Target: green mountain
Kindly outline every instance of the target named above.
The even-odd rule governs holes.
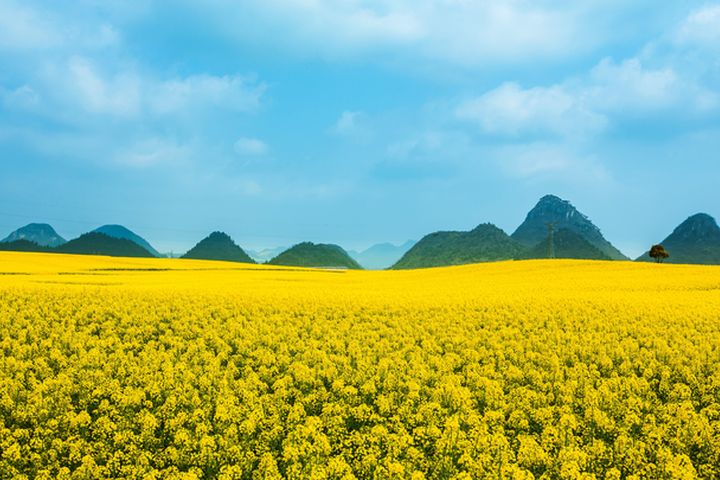
[[[54,229],[53,227],[47,224],[31,223],[14,231],[4,239],[0,243],[8,243],[20,240],[25,240],[44,247],[56,247],[66,242]]]
[[[465,232],[456,231],[438,232],[427,235],[411,248],[392,268],[397,269],[423,268],[505,260],[521,258],[525,251],[523,246],[508,236],[505,232],[494,225],[489,223],[480,225],[471,231]]]
[[[30,252],[49,252],[53,250],[50,247],[42,246],[34,242],[25,239],[16,240],[7,242],[0,242],[0,251]]]
[[[600,230],[586,216],[581,213],[569,202],[553,195],[545,195],[528,214],[525,220],[512,235],[513,239],[529,248],[532,248],[544,241],[548,236],[548,224],[553,224],[555,231],[567,229],[580,235],[611,259],[616,260],[624,260],[628,258],[604,238]]]
[[[347,252],[338,245],[328,244],[315,244],[311,242],[303,242],[288,249],[269,261],[268,264],[274,265],[293,266],[325,268],[334,268],[363,269],[355,260],[351,258]]]
[[[609,256],[586,240],[583,236],[569,229],[563,228],[553,233],[551,246],[549,236],[525,253],[524,258],[529,259],[557,258],[564,259],[581,259],[604,260],[612,260]]]
[[[714,218],[708,214],[700,213],[690,217],[681,224],[661,243],[669,254],[669,258],[664,261],[667,263],[692,264],[703,264],[720,265],[720,228]],[[638,261],[654,261],[647,252],[636,260]]]
[[[189,259],[212,260],[246,263],[255,263],[254,260],[225,233],[216,231],[212,233],[196,245],[183,256],[181,258]]]
[[[143,248],[149,252],[154,256],[161,257],[162,255],[155,249],[145,239],[123,226],[119,225],[105,225],[93,230],[95,232],[101,233],[114,238],[130,240]]]
[[[104,234],[96,232],[89,232],[54,249],[52,251],[59,253],[94,255],[100,255],[122,257],[154,257],[151,253],[130,240],[114,238]]]
[[[408,251],[415,245],[415,241],[409,240],[400,245],[396,245],[389,243],[382,243],[374,245],[361,252],[351,251],[347,253],[360,264],[363,268],[376,270],[389,268],[394,264]]]

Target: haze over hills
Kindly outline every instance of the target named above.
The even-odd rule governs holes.
[[[259,263],[265,263],[278,255],[290,247],[282,246],[281,247],[267,248],[259,250],[255,250],[247,249],[246,251],[249,256]]]
[[[212,233],[207,237],[202,240],[184,255],[180,258],[193,259],[226,261],[244,263],[255,263],[255,261],[240,247],[234,242],[230,236],[223,232],[216,231]]]
[[[436,232],[425,236],[410,249],[392,268],[397,269],[424,268],[428,267],[458,265],[472,263],[506,260],[520,258],[525,251],[524,247],[507,235],[504,231],[492,224],[487,223],[480,225],[468,232],[456,231],[450,231]]]
[[[528,214],[525,220],[511,236],[525,247],[532,248],[544,241],[548,235],[548,224],[552,223],[556,231],[567,229],[578,234],[613,260],[625,260],[629,259],[604,238],[599,228],[592,223],[587,216],[581,213],[568,201],[553,195],[545,195]]]
[[[94,230],[94,232],[101,233],[114,238],[130,240],[143,248],[149,252],[154,256],[158,257],[162,256],[156,249],[152,247],[150,243],[132,231],[121,225],[108,224],[110,225],[104,225]]]
[[[31,223],[14,231],[1,241],[5,244],[19,240],[26,240],[34,243],[40,246],[47,247],[58,247],[67,241],[57,233],[51,225],[42,223]]]
[[[331,268],[363,269],[344,249],[339,246],[332,244],[317,244],[310,242],[304,242],[296,245],[278,255],[267,263],[272,265]]]
[[[555,258],[613,260],[625,258],[602,234],[598,228],[569,202],[553,195],[545,195],[530,211],[523,222],[510,237],[492,223],[482,224],[470,231],[442,231],[428,234],[419,242],[408,241],[401,245],[386,243],[374,245],[362,252],[347,252],[337,245],[304,242],[287,249],[276,248],[253,251],[251,256],[223,232],[214,232],[186,253],[182,258],[191,258],[252,263],[256,261],[279,265],[376,269],[392,267],[397,269],[420,268],[514,259]],[[31,223],[14,231],[0,242],[0,251],[50,252],[120,256],[162,256],[143,238],[121,225],[106,225],[67,243],[49,224]],[[669,263],[720,264],[720,230],[714,218],[707,214],[697,214],[690,217],[675,229],[662,243],[670,254]],[[647,252],[636,259],[640,261],[651,261]],[[548,224],[553,226],[552,246],[548,232]]]
[[[690,217],[683,222],[666,238],[660,243],[671,256],[663,261],[669,263],[698,264],[711,264],[716,265],[720,264],[720,228],[713,217],[704,213],[699,213]],[[641,261],[656,261],[649,256],[648,251],[636,260]]]
[[[53,249],[54,252],[60,253],[94,255],[101,255],[123,257],[152,257],[154,255],[139,245],[127,239],[116,238],[97,232],[89,232],[75,239],[69,241]]]
[[[552,243],[549,235],[542,241],[527,251],[523,258],[530,259],[541,259],[548,258],[571,259],[612,260],[609,256],[593,245],[579,234],[566,228],[563,228],[553,233],[552,238]]]
[[[395,245],[391,243],[384,243],[376,244],[360,252],[349,250],[348,254],[358,262],[364,269],[385,269],[390,267],[394,264],[408,251],[417,243],[413,240],[409,240],[400,245]]]

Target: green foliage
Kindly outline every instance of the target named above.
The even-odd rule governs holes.
[[[363,269],[341,246],[330,244],[315,244],[311,242],[304,242],[294,246],[278,255],[267,263],[273,265],[310,267],[344,268],[351,269]]]
[[[628,258],[604,238],[599,228],[592,223],[588,217],[580,212],[569,202],[553,195],[545,195],[528,214],[524,221],[512,235],[512,238],[529,248],[532,248],[541,243],[547,238],[547,225],[552,222],[557,230],[567,229],[578,234],[612,260],[624,260]]]
[[[162,255],[143,238],[125,227],[120,225],[104,225],[94,230],[94,232],[102,233],[111,237],[129,240],[137,244],[152,254],[154,256],[159,257]]]
[[[406,269],[456,265],[522,258],[525,248],[511,238],[502,230],[491,224],[482,224],[468,232],[437,232],[426,236],[411,248],[392,268],[397,269]]]
[[[48,252],[52,250],[51,248],[42,246],[34,242],[27,240],[23,239],[21,240],[17,240],[6,242],[0,242],[0,251],[32,252]]]
[[[691,216],[675,229],[661,244],[670,255],[665,261],[666,263],[720,265],[720,228],[713,217],[702,213]],[[656,257],[651,256],[649,251],[636,260],[641,261],[656,261]]]
[[[185,254],[182,258],[190,259],[213,260],[246,263],[255,263],[253,259],[226,234],[222,232],[213,232]]]
[[[662,263],[666,259],[670,257],[669,253],[666,250],[663,245],[656,244],[652,246],[649,252],[649,256],[657,261],[655,262]]]
[[[101,255],[123,257],[154,257],[151,253],[130,240],[114,238],[98,232],[91,232],[82,235],[76,239],[70,240],[51,251],[58,253],[96,255]]]
[[[539,259],[548,258],[549,252],[553,252],[554,258],[571,259],[611,260],[611,258],[596,247],[586,240],[579,234],[564,228],[554,232],[552,239],[552,247],[549,245],[551,240],[550,235],[541,242],[524,254],[523,258],[534,259]]]

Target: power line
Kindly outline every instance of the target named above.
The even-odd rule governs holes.
[[[132,224],[133,228],[144,231],[167,232],[175,232],[186,233],[201,236],[210,233],[205,230],[185,229],[170,227],[163,227]],[[260,234],[255,233],[251,235],[243,234],[242,238],[246,240],[256,240],[269,239],[282,240],[286,242],[294,242],[299,240],[297,236],[292,237],[284,235]],[[55,222],[70,223],[81,225],[88,225],[90,228],[106,224],[101,221],[80,220],[54,217],[49,217],[43,216],[43,220]],[[21,214],[4,212],[0,212],[0,216],[18,218],[29,219],[33,218],[33,215]],[[303,225],[304,228],[311,228],[319,225]],[[323,227],[333,227],[333,225],[327,224],[322,224]],[[11,229],[16,227],[8,225],[3,225],[7,228]],[[228,223],[236,223],[236,220],[228,220]],[[338,226],[337,228],[343,228]]]

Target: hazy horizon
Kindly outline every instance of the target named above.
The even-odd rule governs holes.
[[[650,2],[548,1],[470,2],[351,0],[345,2],[272,0],[261,2],[217,0],[210,2],[57,2],[0,0],[0,238],[30,222],[49,223],[68,240],[104,224],[121,224],[141,235],[162,252],[184,252],[213,230],[227,231],[243,248],[255,250],[311,241],[337,244],[356,251],[383,242],[399,244],[437,230],[467,230],[489,221],[511,234],[542,195],[551,193],[573,202],[623,253],[635,258],[692,214],[703,212],[720,217],[720,161],[720,2],[691,1],[675,4]]]
[[[181,254],[187,251],[203,238],[207,236],[211,231],[206,232],[192,231],[179,228],[163,229],[152,227],[143,227],[142,231],[127,225],[122,225],[142,237],[163,254]],[[317,243],[340,243],[319,239],[293,239],[289,237],[266,237],[269,243],[252,245],[235,240],[243,249],[258,252],[280,248],[287,248],[304,241],[313,241]],[[417,242],[424,236],[437,230],[426,232],[417,238],[408,238],[402,241],[386,240],[380,240],[369,243],[340,244],[347,252],[352,250],[359,253],[379,244],[391,244],[398,247],[409,241]],[[171,243],[179,248],[161,248],[169,242],[159,243],[152,238],[142,232],[146,231],[162,231],[164,235],[179,238],[185,238],[191,234],[201,235],[186,243],[175,240]],[[89,228],[72,229],[73,235],[68,235],[55,226],[69,222],[55,219],[57,223],[47,222],[27,222],[31,223],[49,223],[57,232],[61,236],[68,240],[75,238],[108,223],[103,224],[95,222]],[[622,248],[619,249],[632,259],[636,258],[647,251],[647,247],[638,251],[627,251]],[[460,227],[455,230],[467,231],[482,223],[492,223],[498,225],[496,221],[487,220],[468,227]],[[90,225],[91,222],[71,221],[72,225],[85,224]],[[686,218],[682,218],[667,233],[668,235]],[[272,243],[282,238],[292,240],[285,243]],[[517,226],[509,229],[503,229],[507,234],[512,234]],[[258,239],[264,237],[250,234],[245,237]],[[217,228],[212,231],[222,231],[227,233],[229,229]],[[0,239],[4,237],[11,232],[0,233]],[[26,225],[27,224],[17,226],[13,231]],[[440,228],[439,230],[452,230]],[[662,240],[657,238],[654,242]],[[612,239],[607,239],[612,243]]]

